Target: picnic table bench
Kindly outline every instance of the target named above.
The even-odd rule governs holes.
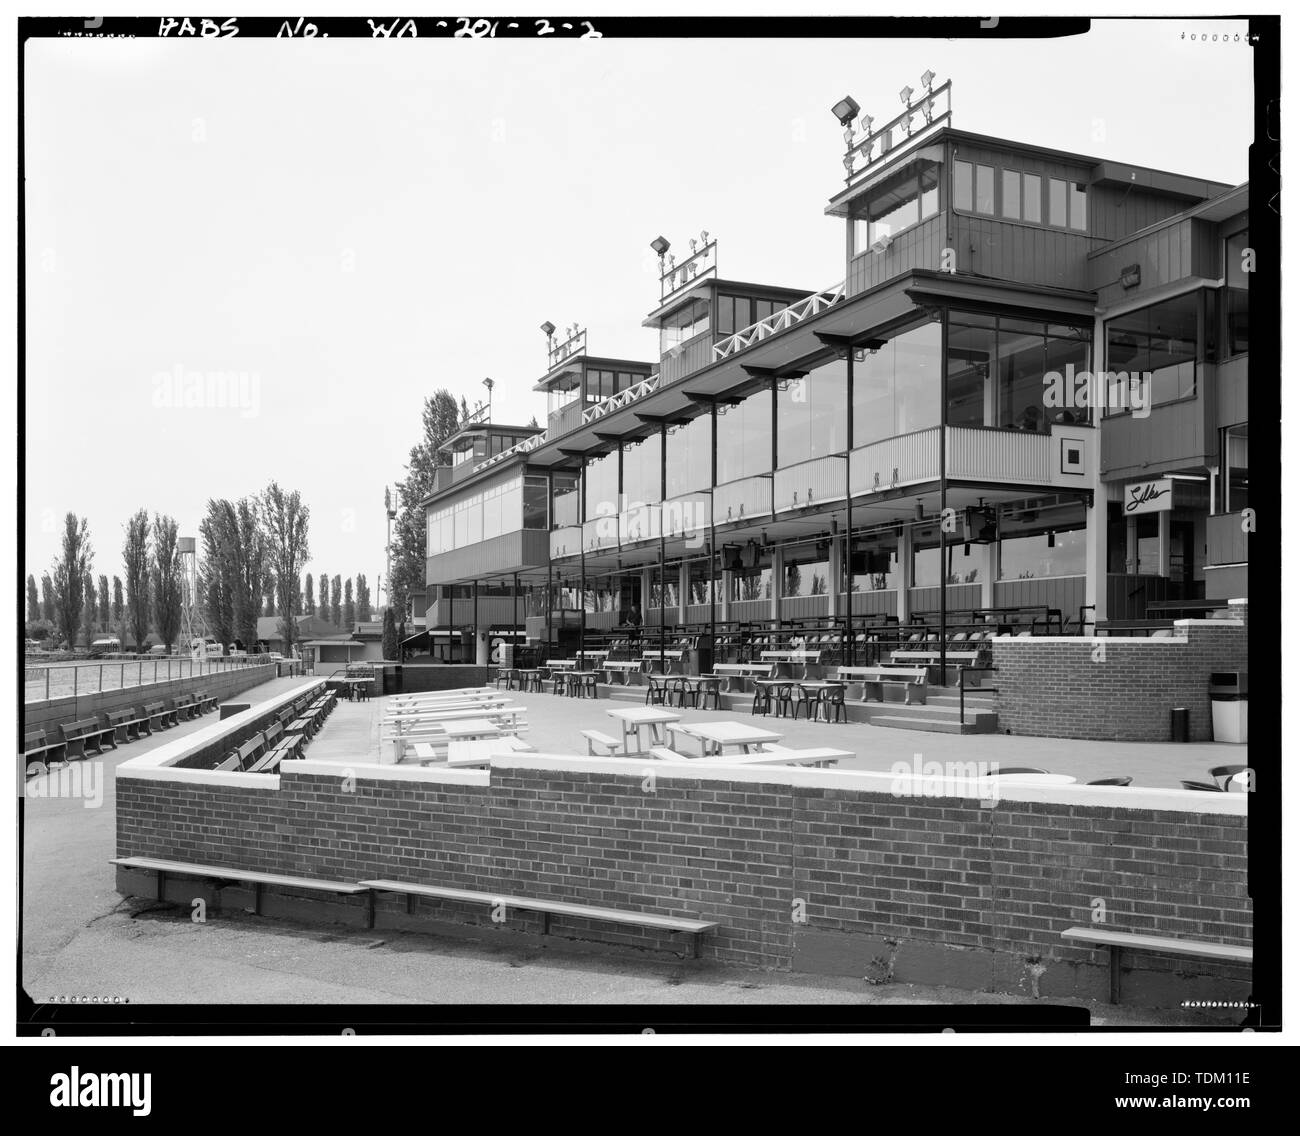
[[[723,693],[744,692],[744,679],[768,678],[775,677],[775,663],[726,663],[716,664],[713,669],[713,675],[724,679],[726,683]],[[739,688],[733,688],[732,683],[738,680],[740,684]]]
[[[860,702],[868,702],[868,693],[873,694],[878,702],[884,703],[884,687],[889,684],[900,684],[904,686],[906,704],[913,704],[914,695],[917,704],[925,704],[928,691],[928,671],[923,668],[893,667],[839,667],[835,678],[847,681],[861,682],[863,686]]]
[[[629,685],[631,675],[641,672],[644,663],[633,660],[607,660],[600,665],[606,675],[607,684],[614,685],[614,675],[622,675],[621,682],[617,685]]]
[[[361,886],[369,889],[368,926],[374,927],[374,898],[377,893],[401,894],[407,896],[408,912],[413,898],[427,898],[451,901],[497,909],[503,908],[537,912],[542,915],[542,934],[550,934],[551,917],[557,916],[628,925],[691,935],[693,939],[693,956],[699,958],[702,936],[718,926],[717,922],[578,904],[564,901],[461,889],[383,879],[361,880]]]
[[[1219,961],[1251,963],[1253,955],[1251,947],[1121,931],[1095,926],[1073,926],[1061,932],[1062,939],[1108,948],[1110,956],[1110,996],[1112,1004],[1118,1004],[1120,995],[1120,959],[1122,950],[1137,950],[1204,958]]]
[[[34,759],[44,763],[50,761],[66,761],[66,743],[62,741],[48,742],[46,730],[25,733],[23,755],[25,767],[31,772],[30,760]]]
[[[508,735],[497,739],[455,740],[450,741],[445,764],[451,768],[481,767],[490,765],[491,755],[509,752],[531,752],[533,747],[519,738]],[[421,755],[421,751],[427,748],[432,752],[432,747],[416,745],[417,755]]]
[[[60,725],[61,736],[66,746],[69,758],[86,756],[86,747],[90,746],[95,754],[101,754],[105,745],[117,748],[114,727],[103,727],[96,719],[86,719]]]
[[[129,869],[154,872],[157,877],[157,900],[165,900],[165,884],[168,876],[204,878],[233,882],[254,884],[254,913],[260,915],[263,888],[267,886],[310,890],[342,895],[359,895],[367,892],[367,887],[361,884],[307,878],[234,868],[226,866],[189,863],[137,856],[110,859],[111,864]]]

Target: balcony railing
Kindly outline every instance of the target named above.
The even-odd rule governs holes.
[[[773,479],[772,492],[776,512],[805,508],[844,498],[846,485],[845,472],[845,460],[842,455],[837,457],[825,456],[775,471]]]
[[[741,351],[764,339],[799,323],[845,299],[845,281],[832,287],[813,294],[721,340],[713,346],[713,359],[722,359]]]
[[[549,369],[553,370],[562,363],[571,358],[585,354],[587,349],[587,330],[579,327],[575,324],[562,342],[554,343],[548,351],[548,363]]]
[[[897,437],[889,438],[854,449],[850,457],[850,486],[854,494],[879,492],[938,477],[939,463],[939,426]]]
[[[549,552],[552,560],[578,555],[581,551],[582,531],[580,526],[575,525],[553,529],[549,535]]]
[[[946,473],[950,477],[981,481],[1052,485],[1053,438],[1052,434],[977,427],[947,427]],[[940,477],[939,427],[935,427],[857,447],[851,454],[850,484],[854,495],[881,492]],[[784,500],[778,496],[778,507],[784,507]]]
[[[661,386],[667,386],[697,371],[713,362],[713,356],[710,335],[706,332],[671,349],[669,353],[662,357],[660,363]]]
[[[584,549],[589,552],[618,547],[619,541],[619,519],[617,514],[610,513],[585,522],[582,527],[582,540]]]
[[[635,505],[621,512],[618,518],[618,528],[619,540],[622,545],[632,544],[658,538],[660,534],[661,513],[659,503]]]
[[[662,503],[662,523],[665,537],[672,538],[701,539],[708,529],[712,518],[712,495],[710,491],[705,490],[679,495]]]
[[[715,487],[712,494],[714,523],[718,525],[736,523],[770,516],[772,511],[772,475],[760,475],[734,481]]]
[[[657,390],[659,386],[659,374],[652,375],[624,391],[615,394],[589,407],[582,412],[581,419],[582,424],[588,424],[643,398]]]
[[[481,470],[503,461],[513,456],[530,452],[540,446],[546,441],[548,436],[547,431],[540,431],[536,434],[525,439],[506,450],[478,463],[474,467],[475,471]]]

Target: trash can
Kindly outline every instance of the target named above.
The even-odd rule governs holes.
[[[504,671],[508,671],[514,668],[515,664],[514,659],[515,648],[513,643],[503,642],[500,648],[500,669]]]
[[[1247,742],[1247,723],[1248,691],[1247,672],[1210,672],[1209,692],[1211,703],[1212,733],[1214,742],[1239,744]]]
[[[1171,713],[1171,741],[1185,743],[1189,741],[1189,711],[1185,708],[1172,708]]]

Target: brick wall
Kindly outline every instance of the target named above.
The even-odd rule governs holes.
[[[59,725],[98,716],[102,714],[171,698],[197,690],[204,690],[221,701],[268,681],[276,676],[275,663],[244,667],[192,677],[179,678],[73,697],[57,698],[25,705],[23,711],[24,733],[43,729],[57,738]]]
[[[1240,621],[1191,620],[1177,623],[1178,639],[1036,637],[996,639],[993,643],[999,729],[1015,734],[1117,741],[1171,741],[1171,710],[1176,707],[1188,708],[1190,741],[1212,740],[1208,684],[1210,671],[1248,670],[1246,611],[1245,604],[1232,606]]]
[[[343,880],[382,877],[718,920],[721,930],[706,939],[705,957],[732,963],[988,989],[1106,998],[1105,957],[1060,941],[1063,928],[1092,921],[1096,900],[1104,901],[1108,924],[1121,929],[1239,943],[1250,942],[1245,816],[1003,800],[992,809],[970,799],[896,797],[883,786],[873,791],[658,776],[650,793],[637,774],[526,767],[493,768],[488,785],[361,778],[352,786],[336,777],[284,768],[276,789],[132,779],[119,771],[117,786],[118,852]],[[1244,991],[1242,969],[1134,955],[1125,997],[1138,999],[1136,977],[1153,975],[1160,999]],[[672,938],[602,924],[590,929],[556,920],[554,932],[668,950]],[[420,903],[422,915],[488,925],[486,911]],[[400,897],[379,898],[380,923],[404,910]],[[118,890],[145,895],[150,887],[121,873]],[[526,916],[514,915],[512,927],[532,925]]]

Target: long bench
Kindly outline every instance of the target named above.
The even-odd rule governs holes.
[[[136,711],[128,708],[122,711],[110,712],[105,715],[106,724],[114,728],[116,741],[125,743],[138,738],[143,727],[144,732],[151,734],[149,719],[140,716]]]
[[[155,721],[161,730],[178,724],[175,710],[169,708],[161,701],[143,705],[142,716],[149,720],[151,730]]]
[[[614,675],[622,675],[621,685],[629,685],[631,676],[642,672],[643,663],[633,660],[607,660],[597,668],[605,671],[607,683],[614,685]]]
[[[549,934],[551,916],[587,919],[687,934],[693,936],[693,956],[699,958],[703,934],[718,927],[716,922],[650,914],[550,900],[411,883],[385,879],[361,880],[361,886],[369,889],[368,926],[374,927],[374,900],[377,892],[407,895],[409,905],[413,898],[431,898],[496,908],[500,907],[539,912],[543,919],[542,934]]]
[[[116,750],[115,728],[102,726],[96,719],[86,719],[60,725],[61,736],[66,746],[68,758],[86,756],[86,747],[91,746],[95,754],[101,754],[106,745]]]
[[[1251,963],[1253,956],[1252,947],[1200,941],[1111,930],[1100,927],[1073,926],[1061,932],[1063,940],[1108,948],[1110,958],[1110,999],[1112,1004],[1118,1004],[1120,998],[1121,954],[1124,950],[1131,950],[1180,955],[1221,961]]]
[[[162,902],[165,897],[165,884],[168,876],[216,879],[253,884],[255,892],[254,914],[261,914],[262,891],[265,886],[298,888],[342,895],[358,895],[369,891],[365,885],[281,875],[215,865],[194,864],[144,857],[135,856],[110,859],[110,863],[124,868],[154,872],[157,876],[157,899]]]
[[[27,732],[24,736],[23,760],[26,772],[38,772],[31,763],[35,761],[44,764],[53,761],[66,761],[66,743],[62,741],[48,742],[46,730]]]
[[[906,704],[921,704],[926,703],[928,692],[928,671],[923,668],[891,667],[839,667],[835,676],[839,680],[861,682],[863,686],[860,702],[868,702],[868,692],[875,696],[874,701],[885,703],[884,688],[891,683],[904,685]]]

